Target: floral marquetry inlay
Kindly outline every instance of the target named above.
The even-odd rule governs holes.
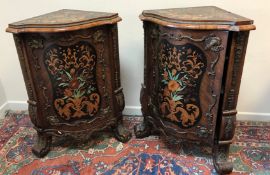
[[[182,128],[189,128],[195,125],[200,120],[202,113],[200,106],[199,91],[202,77],[205,71],[207,66],[207,62],[205,57],[203,53],[199,48],[194,45],[190,44],[180,45],[173,45],[168,42],[165,39],[160,46],[160,51],[158,55],[159,63],[159,73],[161,76],[159,79],[159,98],[160,110],[164,118],[175,123]]]
[[[88,43],[82,41],[70,46],[62,46],[55,44],[51,45],[45,52],[45,64],[52,82],[53,87],[54,91],[54,100],[53,104],[56,111],[61,118],[68,120],[72,118],[76,118],[89,117],[93,116],[97,113],[100,106],[100,96],[98,92],[96,81],[96,61],[97,57],[95,49]]]

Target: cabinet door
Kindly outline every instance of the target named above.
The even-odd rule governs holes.
[[[115,122],[116,118],[107,116],[112,114],[108,111],[113,111],[113,107],[111,98],[112,94],[110,67],[109,50],[107,43],[111,42],[108,37],[108,33],[105,27],[98,27],[84,30],[61,33],[26,34],[25,38],[28,51],[29,63],[34,82],[35,90],[37,94],[37,108],[39,127],[44,128],[52,128],[59,129],[60,125],[62,130],[72,130],[95,129],[99,129]],[[104,120],[99,119],[104,117]]]
[[[218,111],[219,99],[221,89],[226,47],[227,43],[228,32],[219,31],[182,30],[150,25],[150,34],[151,46],[148,50],[150,53],[148,59],[152,60],[152,82],[149,88],[153,90],[151,94],[151,104],[153,108],[152,112],[157,124],[168,134],[173,134],[180,138],[192,140],[201,140],[211,144],[213,140]]]

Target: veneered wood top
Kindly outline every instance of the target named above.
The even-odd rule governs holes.
[[[176,8],[168,9],[146,10],[140,15],[140,19],[144,21],[150,21],[161,25],[179,28],[195,29],[216,30],[227,30],[234,31],[253,30],[256,28],[253,24],[253,20],[249,19],[233,13],[227,11],[214,6],[204,6],[202,7]]]
[[[17,22],[9,24],[9,25],[6,31],[12,33],[35,32],[60,32],[69,31],[87,28],[107,24],[112,24],[122,20],[117,13],[96,12],[90,11],[72,10],[66,9],[53,12],[39,16],[31,18]]]

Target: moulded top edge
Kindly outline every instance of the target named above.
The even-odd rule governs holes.
[[[168,9],[146,10],[140,15],[140,19],[144,21],[151,21],[162,25],[180,28],[203,29],[209,30],[213,29],[222,30],[231,30],[235,31],[239,30],[253,30],[256,28],[253,24],[253,20],[249,19],[233,13],[227,11],[214,6],[204,6],[202,7],[176,8]]]
[[[91,27],[107,24],[112,24],[122,20],[117,13],[98,12],[88,11],[74,10],[64,9],[61,10],[42,15],[24,20],[17,22],[9,24],[9,25],[6,31],[11,33],[34,32],[61,32],[65,31],[76,30]]]

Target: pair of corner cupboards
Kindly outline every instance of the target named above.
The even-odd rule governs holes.
[[[145,49],[144,68],[144,81],[142,85],[140,98],[144,122],[134,127],[134,131],[137,138],[141,138],[157,132],[170,144],[179,144],[186,141],[200,143],[212,147],[214,166],[218,173],[225,174],[232,171],[233,166],[228,157],[230,145],[233,139],[237,112],[236,108],[245,55],[250,30],[256,29],[252,20],[226,11],[216,7],[208,6],[204,7],[181,8],[153,10],[146,10],[140,15],[144,28],[144,45]],[[122,111],[124,107],[124,98],[120,82],[120,76],[118,47],[117,24],[121,19],[117,14],[112,13],[90,12],[74,10],[61,10],[55,12],[15,23],[10,24],[7,31],[13,33],[29,98],[29,112],[38,134],[38,138],[33,150],[36,155],[41,157],[48,153],[52,136],[69,136],[81,140],[88,138],[95,133],[109,127],[114,130],[116,138],[126,143],[132,135],[122,124]]]

